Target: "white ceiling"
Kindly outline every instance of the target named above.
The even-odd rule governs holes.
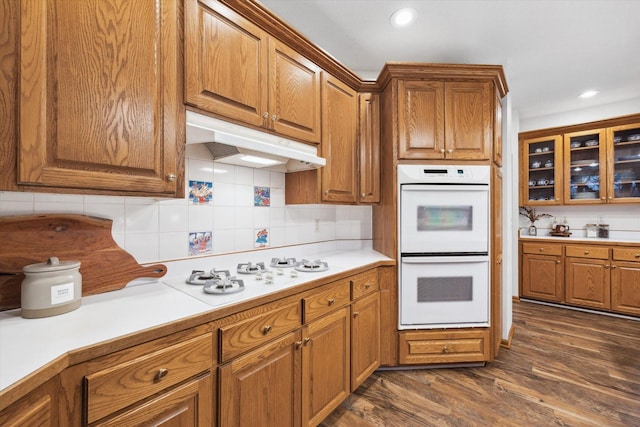
[[[498,64],[504,67],[513,105],[521,119],[542,116],[640,98],[640,0],[290,0],[261,0],[262,4],[364,79],[375,79],[386,61]],[[410,28],[398,29],[390,26],[389,16],[400,7],[413,7],[418,13],[417,20]],[[588,89],[601,90],[599,95],[588,100],[577,99],[577,95]]]

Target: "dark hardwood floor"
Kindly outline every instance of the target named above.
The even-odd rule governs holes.
[[[640,426],[640,321],[624,319],[525,302],[515,302],[513,318],[515,331],[511,349],[501,349],[498,359],[484,367],[471,368],[377,371],[320,425],[324,427],[342,426],[347,427],[391,426],[395,427],[432,426]]]

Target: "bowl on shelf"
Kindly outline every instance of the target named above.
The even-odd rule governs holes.
[[[639,141],[640,139],[640,134],[634,134],[629,136],[628,136],[627,140],[630,141]]]
[[[531,166],[533,167],[531,168],[538,168],[543,164],[539,161],[534,161]]]
[[[586,145],[584,146],[591,147],[598,146],[599,143],[598,140],[592,139],[593,140],[589,140],[584,143]]]
[[[547,160],[549,161],[546,161],[544,165],[545,167],[549,168],[553,166],[553,162],[551,160]]]
[[[583,192],[577,192],[573,197],[573,199],[596,199],[596,193],[594,192],[590,192],[587,191]]]
[[[579,142],[571,142],[570,147],[573,148],[577,148],[581,147],[581,143]]]

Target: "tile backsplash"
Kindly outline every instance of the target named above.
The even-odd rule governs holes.
[[[188,145],[185,180],[187,187],[184,199],[160,199],[132,197],[78,195],[18,192],[0,192],[0,216],[46,213],[72,213],[89,215],[111,219],[113,239],[141,263],[164,261],[189,257],[189,233],[212,232],[212,254],[218,254],[256,249],[256,231],[268,230],[268,248],[334,240],[371,240],[372,231],[371,206],[307,205],[285,205],[285,173],[216,163],[200,155]],[[213,182],[213,196],[209,204],[196,204],[189,200],[188,181]],[[269,206],[255,206],[255,187],[267,187],[269,191]]]
[[[536,207],[536,211],[552,215],[555,220],[561,223],[566,219],[573,237],[586,237],[585,225],[591,223],[596,224],[599,220],[604,224],[609,224],[609,239],[640,240],[640,206],[636,204],[620,204],[618,205],[590,205],[568,206],[546,206]],[[543,218],[535,223],[538,230],[538,235],[547,235],[551,226],[552,218]],[[520,215],[519,220],[519,226],[523,235],[528,235],[529,220]]]

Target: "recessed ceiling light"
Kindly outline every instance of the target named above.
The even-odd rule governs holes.
[[[413,22],[417,14],[416,10],[411,8],[403,8],[396,11],[391,15],[390,20],[391,24],[396,27],[404,27],[408,26],[412,22]]]
[[[577,96],[580,98],[585,99],[590,98],[598,94],[600,92],[597,90],[588,90]]]

